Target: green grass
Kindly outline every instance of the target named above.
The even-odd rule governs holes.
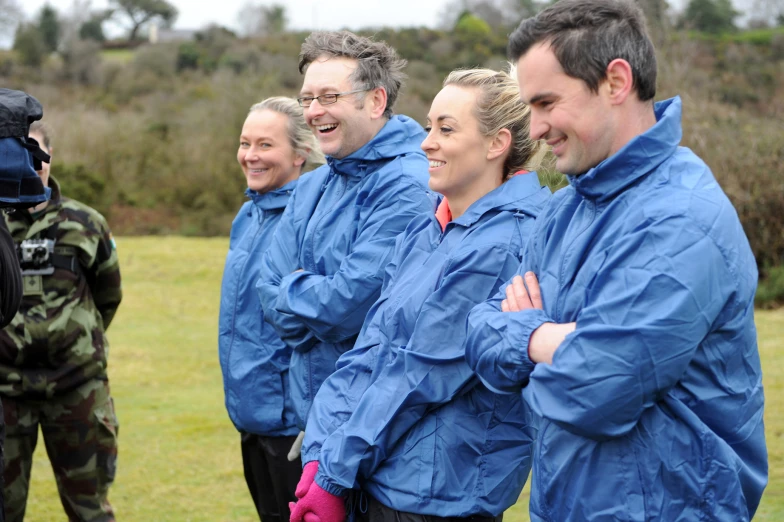
[[[120,424],[119,473],[109,496],[119,521],[236,522],[257,520],[242,474],[238,436],[224,410],[222,382],[217,360],[216,337],[220,279],[228,241],[224,239],[155,238],[119,238],[118,243],[126,297],[109,332],[111,343],[110,378]],[[757,316],[760,350],[765,371],[767,444],[770,457],[770,482],[755,520],[773,521],[784,520],[784,420],[779,412],[784,408],[784,356],[779,340],[784,338],[784,311],[758,311]],[[50,466],[40,441],[35,458],[27,519],[33,521],[64,520]],[[528,486],[519,503],[506,513],[505,522],[527,522]]]
[[[100,51],[100,55],[105,61],[123,64],[130,62],[134,58],[135,52],[133,49],[108,49]]]

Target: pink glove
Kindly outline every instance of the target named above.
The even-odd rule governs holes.
[[[299,481],[295,491],[295,495],[297,499],[301,499],[305,496],[314,480],[318,470],[318,461],[311,461],[304,466],[301,478]]]
[[[317,483],[313,483],[307,492],[305,496],[296,503],[290,503],[289,505],[291,512],[290,522],[345,522],[346,518],[346,511],[344,498],[331,494],[320,487]]]

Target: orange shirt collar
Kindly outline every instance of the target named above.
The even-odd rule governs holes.
[[[435,214],[435,216],[441,227],[443,232],[448,224],[452,219],[452,214],[448,202],[446,198],[444,198],[437,208]]]

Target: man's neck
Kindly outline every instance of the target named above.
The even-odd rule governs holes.
[[[618,126],[618,130],[613,145],[612,156],[616,153],[630,141],[635,138],[645,133],[653,127],[657,122],[652,102],[637,102],[630,106],[621,119]]]

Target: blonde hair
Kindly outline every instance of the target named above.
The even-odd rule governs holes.
[[[282,114],[288,117],[288,138],[296,154],[306,159],[302,169],[309,162],[320,164],[325,163],[325,158],[320,149],[316,139],[305,121],[303,111],[296,100],[288,97],[279,96],[268,98],[251,106],[249,113],[264,110],[268,110]]]
[[[509,72],[480,69],[457,70],[450,73],[444,81],[443,86],[451,85],[468,88],[474,88],[480,91],[473,111],[479,122],[480,132],[485,136],[493,136],[504,128],[510,131],[512,139],[508,155],[504,164],[504,181],[520,170],[534,171],[538,167],[547,149],[540,141],[531,139],[529,135],[530,127],[530,107],[521,101],[519,88],[514,76],[514,67]]]

